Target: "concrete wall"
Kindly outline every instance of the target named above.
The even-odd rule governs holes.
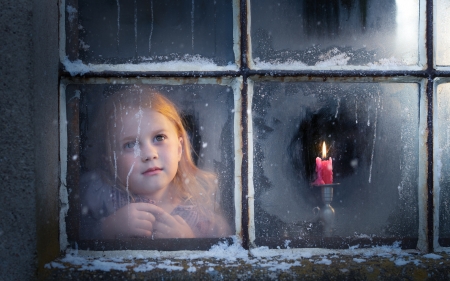
[[[29,280],[35,276],[36,266],[36,230],[34,170],[35,159],[34,150],[33,108],[32,81],[32,0],[0,0],[0,146],[0,280]]]

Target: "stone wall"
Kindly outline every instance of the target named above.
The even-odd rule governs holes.
[[[36,268],[36,214],[34,174],[35,155],[34,146],[32,72],[33,66],[32,62],[33,50],[32,42],[33,26],[32,0],[0,0],[0,146],[0,280],[30,280],[35,276]]]

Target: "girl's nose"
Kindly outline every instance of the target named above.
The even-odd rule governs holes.
[[[158,158],[158,154],[156,148],[152,145],[145,145],[145,146],[141,148],[141,157],[143,162],[149,161]]]

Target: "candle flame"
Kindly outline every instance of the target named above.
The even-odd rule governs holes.
[[[326,157],[326,153],[327,149],[326,151],[326,146],[325,142],[323,142],[322,151],[322,158],[325,159]]]

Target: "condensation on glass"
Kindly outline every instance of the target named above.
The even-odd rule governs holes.
[[[435,165],[434,171],[435,185],[435,195],[439,199],[435,201],[439,216],[438,220],[439,230],[438,234],[440,238],[450,239],[450,164],[448,160],[450,156],[450,85],[448,79],[444,79],[437,87],[436,98],[437,96],[436,111],[437,116],[434,120],[434,134],[435,144],[434,142],[435,157],[434,161]],[[440,245],[443,246],[450,246],[447,241],[446,245]]]
[[[78,1],[66,0],[66,31],[70,34],[67,41],[68,49],[75,49],[74,59],[79,59],[87,63],[99,64],[112,63],[140,63],[145,62],[152,63],[172,61],[187,61],[191,62],[206,61],[211,61],[220,66],[234,64],[235,60],[233,49],[233,1],[217,0],[213,1],[205,0],[198,0],[186,1],[182,0],[170,1],[142,0],[127,1],[121,0]]]
[[[435,52],[436,50],[435,58],[435,62],[436,66],[450,66],[450,39],[448,35],[450,32],[450,19],[448,15],[450,14],[450,2],[445,0],[434,0],[435,5],[434,8],[435,34],[434,38],[435,42]]]
[[[251,29],[253,62],[256,68],[268,69],[276,67],[290,69],[295,68],[314,67],[325,68],[346,66],[391,67],[413,66],[419,64],[419,0],[408,1],[404,0],[393,1],[389,0],[373,1],[365,0],[359,1],[355,0],[343,1],[311,0],[300,1],[292,0],[284,0],[278,1],[262,0],[251,4]]]
[[[106,133],[95,122],[99,121],[99,112],[112,96],[119,94],[126,95],[138,92],[159,92],[175,104],[179,111],[192,146],[191,154],[197,167],[213,173],[217,176],[218,188],[219,193],[215,195],[222,210],[222,216],[226,221],[232,234],[234,227],[234,155],[234,95],[233,90],[230,86],[213,84],[197,84],[169,85],[164,83],[147,85],[139,84],[135,85],[125,84],[119,79],[117,83],[109,84],[68,84],[66,89],[68,128],[68,188],[71,207],[69,211],[69,216],[82,216],[71,220],[76,223],[69,223],[68,232],[79,232],[77,233],[68,233],[69,237],[77,237],[82,240],[98,239],[92,229],[85,229],[89,222],[83,223],[83,217],[88,215],[89,210],[86,203],[86,186],[90,187],[97,183],[102,186],[113,183],[105,182],[97,172],[98,164],[97,150],[102,146],[106,146],[104,138]],[[139,114],[131,110],[121,110],[121,115],[115,111],[115,116],[121,116],[125,114]],[[117,117],[118,121],[114,123],[114,128],[123,123],[123,117]],[[108,165],[108,160],[113,161],[119,157],[114,154],[102,164]],[[119,111],[120,104],[114,104],[114,110]],[[76,191],[76,195],[70,194]],[[128,129],[124,127],[120,130]]]
[[[333,159],[334,183],[339,183],[334,189],[334,197],[331,205],[335,211],[335,219],[332,236],[349,237],[418,237],[419,120],[419,109],[420,85],[416,83],[367,83],[255,81],[252,100],[253,148],[253,181],[255,193],[255,238],[278,238],[303,239],[313,237],[323,237],[323,224],[319,220],[316,207],[322,208],[321,189],[311,184],[316,178],[315,157],[322,157],[322,142],[327,144],[327,156]]]

